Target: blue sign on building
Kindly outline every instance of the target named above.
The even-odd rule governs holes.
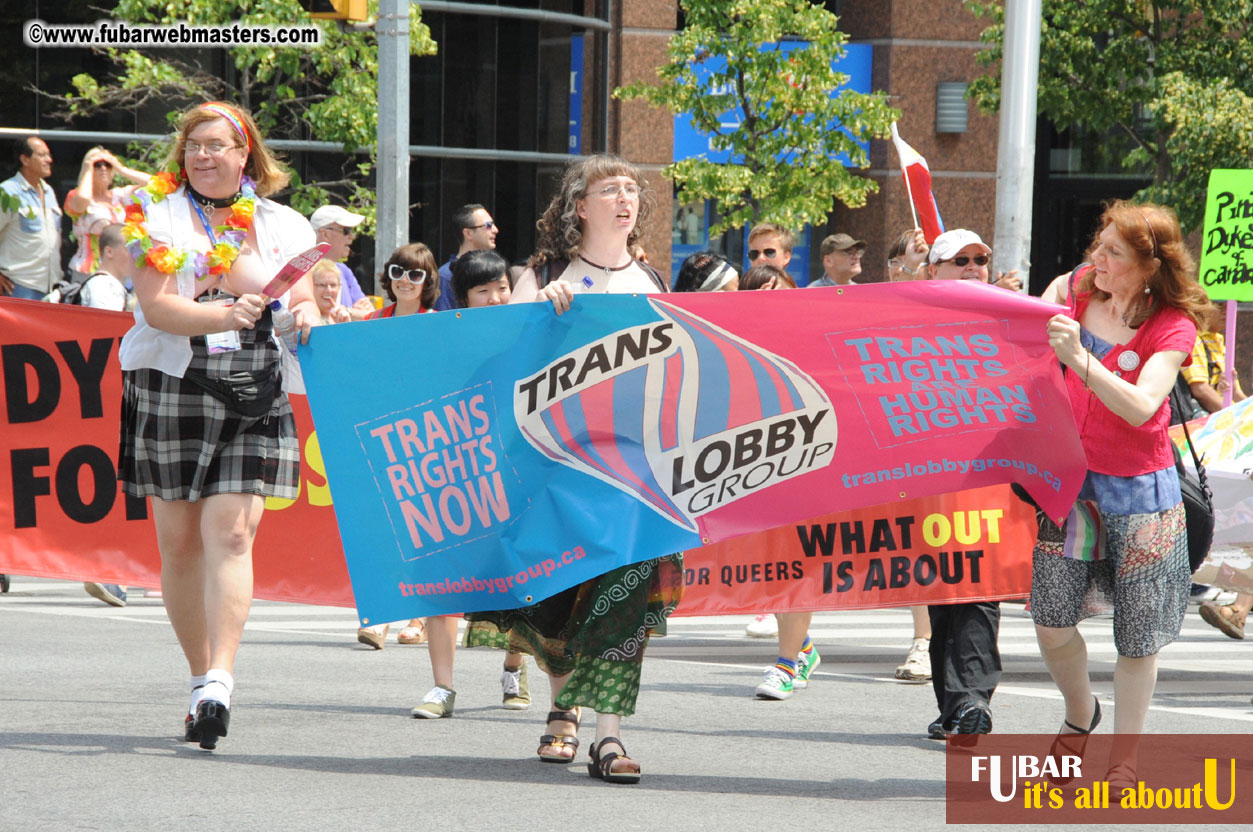
[[[690,114],[679,114],[675,118],[674,161],[701,156],[713,162],[724,163],[733,162],[730,152],[713,149],[711,145],[713,135],[700,132],[693,126]],[[871,83],[873,48],[870,44],[846,44],[845,54],[832,62],[832,67],[839,72],[849,76],[848,82],[832,94],[848,90],[869,94],[872,90]],[[720,56],[711,56],[701,64],[699,74],[708,77],[725,69],[725,59]],[[737,108],[724,114],[721,120],[721,128],[726,131],[734,131],[740,124],[743,117],[742,111]],[[777,45],[782,52],[789,52],[807,47],[807,41],[785,41]],[[776,48],[773,43],[762,48]],[[863,150],[869,147],[863,142]]]
[[[676,278],[683,259],[693,253],[710,247],[708,231],[712,219],[709,205],[693,204],[677,208],[674,220],[672,248],[672,280]],[[696,130],[689,113],[675,116],[674,137],[674,161],[700,156],[716,163],[731,163],[735,161],[729,151],[712,148],[713,135]],[[834,69],[849,76],[848,82],[832,94],[846,90],[869,94],[872,90],[873,47],[868,44],[846,44],[844,56],[831,62]],[[808,267],[811,229],[807,226],[803,229],[797,229],[792,260],[787,269],[802,287],[809,282]],[[700,65],[700,74],[708,79],[712,90],[712,75],[725,69],[725,59],[720,56],[712,56]],[[722,131],[733,131],[741,124],[743,113],[737,108],[724,114],[720,120]],[[808,46],[804,41],[784,41],[776,46],[785,53]],[[750,229],[744,228],[743,250],[747,252],[747,234]],[[863,149],[868,151],[868,143],[860,142]],[[775,43],[761,47],[775,49]]]
[[[572,154],[581,154],[582,117],[582,95],[584,64],[584,35],[574,35],[571,40],[568,151]]]

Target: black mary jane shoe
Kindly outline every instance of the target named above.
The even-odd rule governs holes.
[[[184,742],[199,742],[201,737],[200,733],[195,724],[195,720],[193,716],[189,714],[185,716],[184,733]]]
[[[219,737],[227,736],[230,717],[229,709],[219,701],[204,699],[197,705],[195,720],[189,730],[197,732],[199,736],[199,744],[202,749],[211,750],[215,749]]]
[[[598,743],[594,743],[589,749],[591,759],[587,765],[589,776],[610,783],[631,784],[640,783],[642,771],[613,771],[613,762],[618,759],[631,760],[626,754],[624,744],[616,737],[605,737]],[[602,754],[601,749],[608,743],[617,744],[622,750],[622,754],[612,751]]]

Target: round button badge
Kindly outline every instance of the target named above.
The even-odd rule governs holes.
[[[1136,352],[1130,350],[1126,350],[1120,354],[1117,360],[1118,366],[1122,369],[1129,372],[1137,368],[1140,364],[1140,358]]]

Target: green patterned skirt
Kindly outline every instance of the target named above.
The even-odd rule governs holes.
[[[532,655],[541,669],[554,676],[571,675],[556,703],[563,710],[583,705],[600,713],[613,713],[628,716],[634,713],[641,677],[641,662],[651,634],[664,635],[666,618],[677,608],[683,589],[682,552],[656,559],[624,566],[530,606],[513,610],[466,613],[467,627],[464,642],[466,647],[489,646]]]

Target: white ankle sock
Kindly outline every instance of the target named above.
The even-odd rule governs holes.
[[[230,708],[231,695],[233,688],[233,676],[225,670],[217,669],[210,669],[205,675],[205,686],[202,691],[202,698],[221,702],[225,707]]]
[[[194,675],[190,677],[191,694],[189,708],[189,714],[194,716],[196,708],[203,695],[206,676],[202,675]]]

